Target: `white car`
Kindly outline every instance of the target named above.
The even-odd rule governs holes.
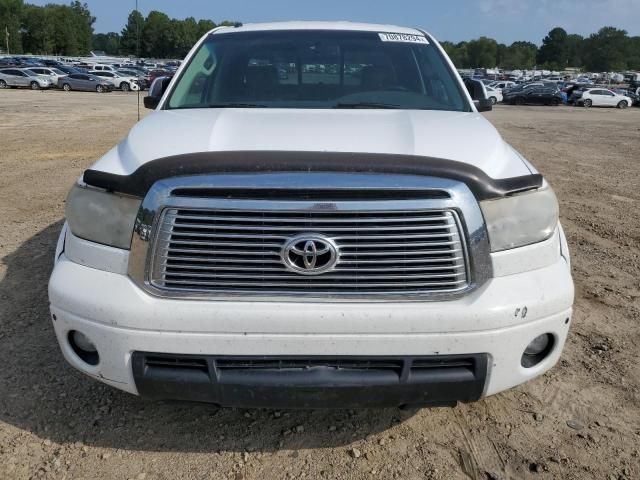
[[[492,105],[494,105],[503,101],[503,96],[502,91],[498,89],[491,86],[486,86],[487,93],[487,97],[491,101]]]
[[[629,97],[619,94],[604,88],[592,88],[582,92],[582,96],[576,101],[576,105],[581,105],[588,108],[593,106],[598,107],[615,107],[625,109],[633,104],[633,100]]]
[[[96,64],[92,66],[92,70],[95,71],[103,71],[114,72],[118,69],[115,65],[101,64]]]
[[[506,89],[514,87],[517,85],[516,82],[510,81],[496,81],[489,85],[498,91],[502,92],[503,89]]]
[[[67,74],[61,70],[51,67],[32,67],[28,69],[37,75],[50,81],[51,85],[58,86],[60,80],[67,76]]]
[[[89,74],[94,75],[103,79],[107,82],[111,84],[114,88],[119,89],[123,91],[135,91],[139,90],[138,79],[134,76],[128,76],[122,75],[116,72],[108,71],[97,71],[96,70],[88,72]]]
[[[156,110],[139,122],[122,142],[85,171],[66,199],[66,220],[58,244],[49,290],[52,323],[65,360],[86,375],[132,394],[243,407],[341,408],[454,405],[492,395],[542,375],[559,360],[571,323],[574,290],[568,250],[553,190],[536,169],[508,144],[478,111],[489,109],[476,82],[464,83],[436,39],[422,30],[394,26],[335,22],[289,22],[214,28],[197,43],[173,78],[157,78],[144,104]]]

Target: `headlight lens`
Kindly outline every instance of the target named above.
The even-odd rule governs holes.
[[[559,210],[556,197],[551,187],[545,184],[541,189],[496,200],[485,201],[480,203],[487,227],[492,251],[495,252],[536,243],[547,239],[552,235],[558,222]]]
[[[134,224],[141,203],[141,199],[110,193],[105,191],[76,184],[71,190],[67,198],[66,207],[66,217],[72,233],[78,237],[98,243],[124,249],[130,248]]]

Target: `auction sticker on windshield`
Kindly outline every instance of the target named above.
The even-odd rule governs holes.
[[[412,43],[429,44],[428,40],[424,36],[420,35],[399,33],[379,33],[380,39],[385,42],[405,42]]]

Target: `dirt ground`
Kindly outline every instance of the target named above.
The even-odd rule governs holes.
[[[0,479],[50,478],[55,479],[336,479],[510,479],[640,479],[640,108],[625,110],[500,106],[486,115],[508,140],[542,171],[556,190],[572,254],[576,296],[574,324],[561,361],[551,372],[532,382],[474,404],[416,411],[264,411],[220,409],[210,406],[145,401],[94,382],[67,366],[59,351],[48,315],[47,285],[57,235],[63,221],[65,193],[83,170],[124,136],[136,120],[136,95],[16,91],[0,91],[0,278]]]

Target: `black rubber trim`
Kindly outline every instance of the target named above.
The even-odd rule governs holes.
[[[422,156],[369,153],[316,152],[274,151],[229,151],[193,153],[162,158],[145,163],[129,175],[119,175],[91,169],[85,171],[83,179],[86,184],[125,194],[143,197],[156,181],[168,178],[191,175],[233,173],[312,172],[376,173],[406,174],[439,177],[462,181],[469,187],[479,201],[504,197],[515,193],[542,187],[543,177],[537,174],[501,179],[493,179],[477,167],[461,162]]]
[[[344,357],[323,356],[307,357],[273,356],[241,356],[184,355],[141,352],[132,352],[132,367],[136,388],[141,396],[158,400],[175,400],[205,402],[227,407],[252,408],[368,408],[446,406],[454,406],[459,402],[471,402],[480,399],[487,379],[487,354],[450,355],[438,355],[411,357],[402,356]]]

